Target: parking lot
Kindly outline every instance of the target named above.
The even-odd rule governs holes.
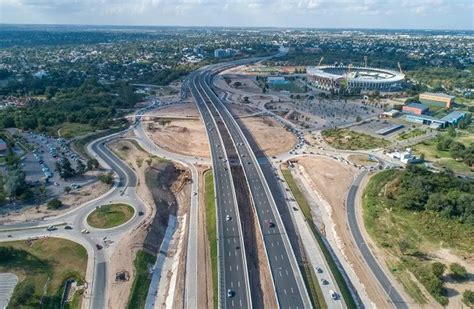
[[[72,169],[76,169],[81,158],[71,150],[66,140],[59,138],[55,138],[44,134],[30,133],[23,133],[16,131],[16,133],[22,137],[22,143],[27,152],[21,158],[21,162],[22,168],[25,173],[27,182],[34,186],[40,185],[42,183],[46,184],[48,191],[48,196],[55,196],[63,193],[66,186],[72,189],[77,189],[91,180],[85,176],[77,177],[67,180],[63,180],[57,171],[56,164],[65,158],[70,161]]]
[[[376,133],[377,131],[395,126],[396,125],[401,124],[390,119],[381,119],[372,119],[366,122],[351,127],[351,130],[361,133],[368,134],[380,138],[392,139],[397,137],[400,134],[404,132],[410,128],[406,125],[401,128],[390,133],[385,135],[381,135]]]

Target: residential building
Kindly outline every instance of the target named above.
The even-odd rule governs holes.
[[[454,103],[455,97],[453,96],[442,93],[432,93],[426,92],[419,95],[419,101],[427,105],[438,106],[443,107],[450,108],[453,103]]]

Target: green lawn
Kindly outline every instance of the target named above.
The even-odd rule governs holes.
[[[133,207],[127,204],[116,203],[118,204],[113,204],[103,205],[95,209],[87,218],[87,223],[91,226],[97,228],[110,228],[118,226],[126,222],[131,219],[135,211]]]
[[[374,137],[370,135],[356,132],[348,129],[328,129],[321,132],[322,136],[327,143],[336,149],[349,150],[368,149],[381,148],[389,145],[391,143],[383,139]]]
[[[387,251],[391,261],[390,266],[395,276],[402,284],[405,290],[413,299],[422,304],[426,302],[426,297],[417,285],[419,284],[412,279],[412,274],[422,283],[429,278],[429,266],[432,261],[429,257],[430,252],[445,248],[451,249],[460,256],[471,256],[474,252],[474,226],[463,224],[455,220],[445,218],[436,213],[428,211],[422,211],[416,212],[403,209],[393,206],[391,200],[386,197],[391,195],[398,183],[398,176],[403,172],[391,170],[380,172],[372,177],[364,191],[363,198],[364,216],[364,224],[369,234],[381,248]],[[435,296],[442,303],[446,301],[443,297]]]
[[[285,84],[269,84],[269,86],[272,90],[277,91],[288,91],[292,93],[302,93],[304,92],[303,89],[302,89],[293,82],[289,82]]]
[[[214,182],[212,169],[204,173],[205,189],[205,196],[206,218],[206,224],[208,240],[210,244],[211,263],[212,271],[213,293],[214,304],[214,308],[218,308],[218,263],[217,244],[216,207],[215,203]]]
[[[441,151],[436,148],[437,143],[436,138],[432,138],[434,139],[427,140],[413,146],[413,152],[418,155],[424,154],[426,160],[432,162],[435,167],[444,168],[450,168],[453,172],[467,175],[474,176],[474,174],[465,163],[454,160],[451,156],[450,151]],[[462,135],[456,138],[456,140],[463,143],[467,146],[474,138],[474,137],[467,135]]]
[[[355,308],[357,307],[351,294],[346,282],[343,277],[337,266],[332,258],[330,253],[323,243],[321,236],[313,220],[310,207],[306,199],[292,176],[291,171],[286,168],[282,168],[281,171],[302,212],[313,234],[317,240],[320,247],[340,289],[342,296],[344,299],[348,308]],[[327,307],[319,283],[318,285],[309,288],[310,295],[315,306],[321,308]],[[305,280],[308,284],[313,280],[312,278],[313,274],[310,272],[305,272]]]
[[[416,129],[410,130],[405,132],[398,135],[397,139],[402,140],[404,140],[416,137],[421,135],[426,134],[426,130],[422,130],[417,128]]]
[[[149,272],[148,266],[154,264],[156,259],[153,255],[146,252],[142,250],[138,251],[136,256],[134,262],[135,275],[129,300],[127,307],[129,309],[141,309],[145,307],[146,298],[151,280],[151,276]]]
[[[59,127],[57,128],[57,132],[53,132],[55,133],[54,135],[58,134],[60,137],[67,138],[72,138],[85,135],[94,131],[94,128],[88,124],[74,123],[64,123]]]
[[[56,238],[45,238],[29,243],[25,241],[20,241],[4,242],[0,243],[0,272],[12,272],[16,274],[20,281],[14,291],[8,308],[59,308],[64,284],[67,279],[74,278],[79,284],[83,284],[87,265],[87,252],[85,248],[78,244],[68,240]],[[78,308],[81,298],[75,296],[76,300],[67,307],[71,308]],[[40,301],[44,291],[43,303],[40,307]]]

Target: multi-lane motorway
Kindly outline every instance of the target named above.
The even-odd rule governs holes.
[[[243,239],[242,229],[235,190],[231,172],[230,163],[228,159],[227,152],[217,126],[217,120],[212,115],[207,105],[205,96],[198,85],[200,80],[200,72],[196,72],[191,78],[191,91],[195,99],[202,118],[205,124],[211,150],[217,211],[218,241],[219,269],[219,303],[221,307],[239,307],[248,308],[252,307],[245,250]]]
[[[246,176],[242,180],[248,187],[261,232],[272,278],[275,296],[279,306],[285,308],[307,308],[311,305],[298,265],[274,200],[264,176],[246,138],[229,112],[210,87],[213,71],[222,70],[218,65],[199,72],[193,76],[191,89],[201,111],[206,126],[215,130],[215,122],[221,122],[225,125],[218,128],[223,134],[227,134],[231,137],[233,145],[239,158],[239,162]],[[211,147],[216,142],[210,137]],[[221,189],[226,189],[216,187],[217,195]],[[214,170],[218,172],[219,166],[214,166]],[[228,288],[227,282],[223,282],[224,286]],[[228,271],[221,271],[225,276]],[[225,251],[221,255],[225,255],[229,252]],[[222,207],[218,202],[218,209]],[[228,160],[227,156],[222,159]]]

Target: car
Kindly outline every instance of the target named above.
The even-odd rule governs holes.
[[[267,224],[268,227],[271,228],[275,227],[275,223],[271,221],[268,221]]]
[[[82,229],[81,232],[83,234],[89,234],[90,232],[86,229]]]
[[[232,219],[230,215],[226,215],[226,221],[231,221],[231,219]]]
[[[334,300],[336,300],[338,297],[338,295],[335,291],[331,290],[328,292],[330,293],[330,297]]]
[[[325,279],[321,279],[321,284],[323,285],[327,285],[329,282]]]
[[[316,267],[317,274],[318,273],[323,273],[323,271],[320,267]]]
[[[98,250],[100,250],[104,247],[102,245],[98,244],[96,244],[97,251]]]
[[[74,228],[70,225],[67,225],[63,228],[67,230],[71,230]]]
[[[58,229],[54,226],[48,226],[47,229],[47,231],[53,231]]]
[[[144,212],[143,211],[139,211],[138,214],[139,216],[143,216],[144,214]]]
[[[232,289],[228,289],[227,292],[227,297],[230,298],[234,297],[235,293]]]

